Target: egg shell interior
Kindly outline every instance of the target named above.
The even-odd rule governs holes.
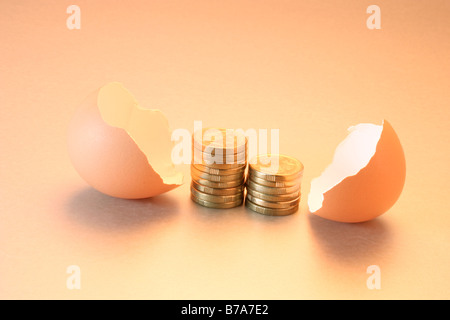
[[[404,153],[397,135],[389,122],[385,120],[379,138],[367,141],[367,145],[362,152],[364,156],[354,163],[355,173],[345,177],[341,180],[337,179],[331,187],[326,184],[331,182],[317,178],[311,182],[311,191],[307,201],[311,212],[327,219],[343,222],[361,222],[370,220],[384,213],[393,206],[399,197],[404,186],[406,174],[406,165]],[[351,150],[347,150],[347,157],[352,161],[358,152],[358,143]],[[335,169],[333,165],[325,170],[324,175],[339,177],[339,172],[330,174],[325,172],[330,168]],[[375,142],[374,154],[370,153],[371,146]],[[376,137],[376,130],[372,133]],[[365,158],[369,158],[365,165]],[[323,182],[326,186],[320,185]]]
[[[141,109],[133,97],[120,83],[110,83],[89,95],[79,108],[73,118],[69,127],[68,145],[70,158],[75,168],[83,179],[94,188],[101,192],[111,196],[129,199],[138,199],[152,197],[173,189],[182,184],[183,177],[181,173],[176,172],[170,157],[170,152],[172,145],[167,121],[162,113],[156,110]]]

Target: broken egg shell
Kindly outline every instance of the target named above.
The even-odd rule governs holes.
[[[339,183],[323,194],[323,198],[322,207],[312,213],[322,217],[333,221],[354,223],[367,221],[376,218],[384,213],[393,206],[398,199],[401,193],[405,182],[406,172],[406,165],[404,153],[399,138],[390,124],[385,119],[381,134],[376,146],[376,150],[367,165],[356,174],[352,176],[348,176]],[[350,154],[349,157],[354,156]]]
[[[140,149],[125,129],[111,126],[104,121],[98,107],[98,101],[99,89],[88,96],[79,108],[70,123],[68,133],[68,146],[70,159],[75,169],[84,180],[95,189],[110,196],[127,199],[141,199],[155,196],[171,190],[182,184],[165,184],[161,176],[150,165],[147,157]],[[156,155],[160,150],[153,150]]]

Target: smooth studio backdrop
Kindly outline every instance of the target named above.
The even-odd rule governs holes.
[[[339,298],[450,298],[450,241],[449,168],[450,42],[449,1],[286,1],[191,1],[21,1],[0,1],[0,298],[33,298],[266,299]],[[189,165],[179,167],[186,174],[184,186],[161,196],[139,202],[109,198],[90,188],[73,169],[67,155],[66,135],[68,123],[81,101],[92,91],[110,81],[121,81],[144,107],[161,109],[167,115],[171,128],[193,129],[194,120],[202,120],[205,126],[280,129],[280,152],[299,158],[305,166],[300,212],[280,218],[261,216],[242,207],[230,210],[212,210],[195,205],[189,198]],[[363,224],[339,224],[309,214],[306,203],[310,181],[330,163],[336,146],[345,138],[348,126],[363,122],[380,124],[385,117],[394,127],[404,147],[407,166],[406,184],[399,200],[384,216]],[[376,3],[381,9],[381,30],[368,30],[366,7]],[[81,30],[68,30],[66,8],[74,3],[81,8]],[[81,269],[81,290],[68,290],[66,269],[73,264]],[[366,269],[375,264],[381,271],[381,290],[368,290]]]

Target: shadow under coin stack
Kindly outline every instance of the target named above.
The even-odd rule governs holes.
[[[191,166],[191,175],[192,179],[191,188],[191,199],[198,204],[210,208],[231,208],[242,205],[244,199],[245,179],[245,174],[247,162],[247,139],[244,134],[230,129],[209,128],[193,133],[193,160]]]
[[[301,181],[303,174],[303,164],[295,158],[282,155],[261,155],[253,159],[249,165],[247,183],[247,193],[245,205],[252,210],[262,214],[280,216],[292,214],[298,210],[301,196]]]

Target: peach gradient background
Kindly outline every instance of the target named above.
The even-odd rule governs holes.
[[[206,298],[293,299],[312,298],[450,298],[449,115],[450,1],[244,1],[240,0],[214,1],[55,1],[0,1],[0,298],[112,298],[186,299]],[[300,158],[305,166],[301,210],[293,216],[281,218],[265,217],[242,208],[214,211],[194,205],[189,198],[189,183],[154,200],[128,201],[110,198],[90,189],[71,167],[66,148],[66,129],[73,112],[88,93],[109,81],[121,81],[145,107],[159,108],[167,115],[172,128],[192,128],[194,120],[203,120],[205,126],[280,129],[281,152]],[[329,164],[336,146],[346,135],[346,127],[361,122],[381,123],[383,117],[390,121],[403,143],[407,161],[407,181],[401,198],[387,214],[369,223],[353,225],[333,223],[309,214],[305,203],[310,180]],[[73,264],[82,267],[82,290],[66,290],[66,267]],[[381,6],[382,30],[366,29],[366,9],[371,3]],[[381,267],[381,291],[366,289],[366,268],[373,263]],[[78,3],[82,14],[81,30],[66,29],[66,7]],[[181,166],[189,182],[189,166]]]

